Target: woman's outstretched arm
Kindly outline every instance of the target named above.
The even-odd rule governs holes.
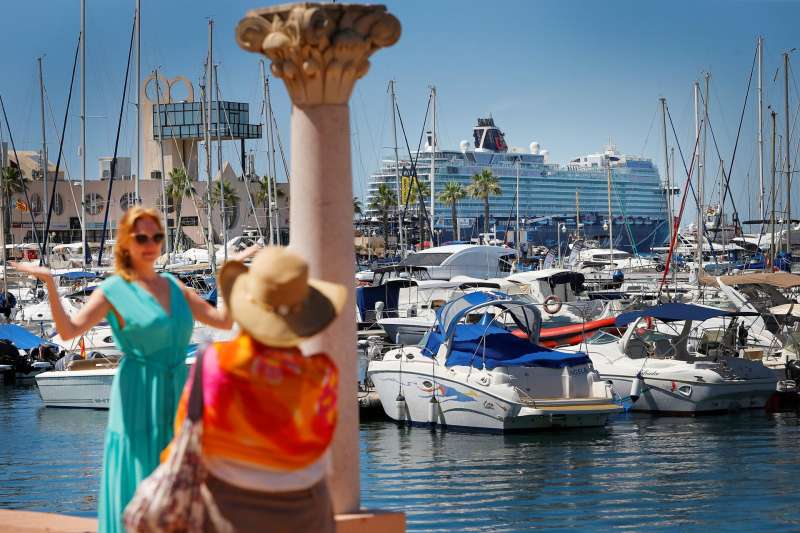
[[[95,289],[86,303],[75,316],[70,317],[63,308],[52,274],[48,268],[29,264],[9,263],[20,272],[26,273],[40,280],[46,285],[50,307],[57,332],[64,341],[69,340],[81,335],[102,321],[106,314],[112,309],[101,288]]]
[[[193,315],[194,319],[202,323],[219,329],[230,330],[233,326],[233,321],[228,311],[227,306],[223,303],[221,307],[214,307],[200,297],[194,290],[187,287],[178,280],[179,283]],[[262,248],[258,245],[254,245],[230,257],[231,260],[243,261],[258,252]]]

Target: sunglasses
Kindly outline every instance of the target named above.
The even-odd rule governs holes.
[[[146,234],[134,234],[133,236],[136,242],[141,245],[144,245],[151,241],[155,244],[159,244],[163,241],[165,237],[164,233],[156,233],[151,236]]]

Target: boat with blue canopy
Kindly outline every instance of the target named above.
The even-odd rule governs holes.
[[[450,301],[437,310],[435,322],[418,345],[393,347],[369,363],[367,373],[375,386],[387,415],[398,422],[501,431],[543,429],[555,427],[603,426],[610,414],[622,411],[614,401],[614,389],[599,377],[586,354],[548,349],[538,344],[542,321],[539,306],[530,297],[493,291],[475,291]]]

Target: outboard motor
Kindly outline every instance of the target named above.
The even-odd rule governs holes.
[[[800,360],[795,359],[787,362],[786,367],[786,373],[787,379],[793,380],[798,383],[800,383]]]

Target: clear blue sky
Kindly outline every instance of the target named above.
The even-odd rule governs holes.
[[[371,72],[358,83],[351,102],[352,118],[354,186],[356,194],[363,194],[367,174],[377,166],[382,149],[390,145],[391,126],[386,88],[389,78],[396,78],[401,111],[411,139],[420,134],[429,84],[438,86],[440,146],[456,148],[460,139],[469,139],[476,118],[491,113],[512,146],[526,146],[536,139],[556,162],[601,149],[610,136],[621,152],[649,156],[663,167],[658,97],[667,97],[684,152],[691,152],[692,133],[691,82],[711,71],[711,119],[724,160],[730,159],[758,34],[765,36],[765,99],[779,109],[779,128],[782,132],[782,73],[773,81],[783,51],[800,45],[796,29],[800,14],[799,2],[756,1],[580,2],[557,0],[495,2],[402,0],[387,2],[388,8],[400,19],[404,32],[398,44],[373,56]],[[71,66],[79,28],[79,0],[30,0],[5,2],[0,35],[3,71],[0,92],[5,100],[18,149],[38,149],[40,141],[36,57],[45,53],[45,81],[59,129],[63,116]],[[201,73],[206,49],[207,16],[216,19],[215,60],[219,61],[222,98],[250,102],[252,117],[261,106],[257,56],[238,49],[233,36],[235,25],[248,9],[267,4],[240,0],[143,0],[143,73],[159,66],[169,76],[183,74],[196,82]],[[88,116],[88,175],[97,176],[97,157],[112,153],[135,0],[87,0]],[[745,117],[733,175],[736,202],[744,217],[749,216],[756,185],[754,84]],[[75,93],[64,151],[72,176],[78,177],[78,101]],[[275,80],[273,103],[286,145],[290,104],[281,81]],[[132,156],[135,135],[132,106],[128,105],[119,154]],[[264,144],[252,144],[260,152],[257,171],[264,172]],[[56,153],[55,132],[48,117],[51,155]],[[793,113],[797,111],[797,84],[791,80]],[[769,121],[765,120],[766,159],[769,163]],[[237,160],[232,144],[226,151],[226,159]],[[712,146],[708,153],[709,161],[717,158]],[[709,175],[716,174],[716,165],[709,164]],[[800,56],[792,59],[800,70]]]

